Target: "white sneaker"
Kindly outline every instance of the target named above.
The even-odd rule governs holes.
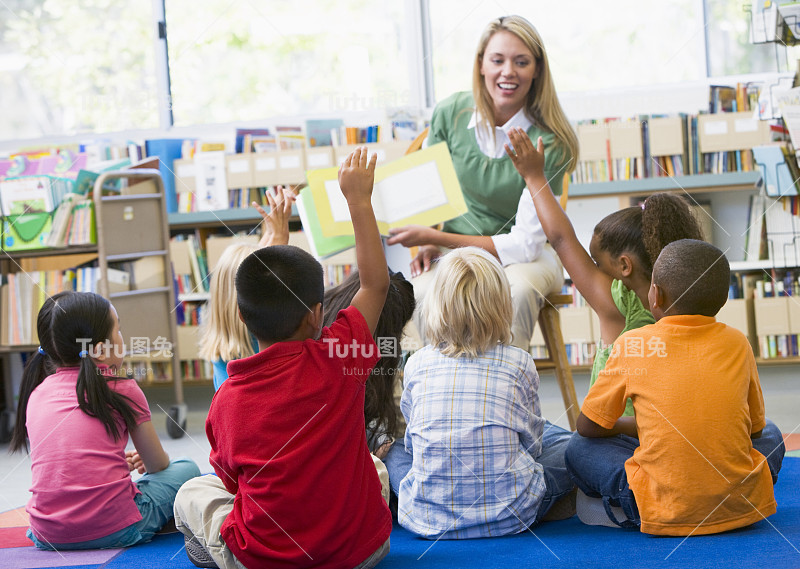
[[[589,497],[578,488],[576,500],[576,506],[577,514],[581,522],[587,525],[592,525],[618,528],[620,526],[610,519],[605,509],[602,498],[597,498]],[[616,519],[622,521],[628,519],[621,507],[611,506],[611,509]]]

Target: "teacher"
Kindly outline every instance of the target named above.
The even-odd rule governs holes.
[[[449,149],[468,209],[467,213],[446,223],[441,231],[428,227],[412,225],[394,229],[388,243],[420,248],[410,267],[419,308],[436,266],[434,261],[450,248],[478,245],[499,259],[510,282],[513,303],[512,344],[527,351],[544,296],[559,291],[563,283],[563,271],[560,261],[546,239],[525,183],[504,151],[504,144],[511,144],[507,133],[513,127],[522,127],[534,142],[541,136],[547,149],[545,173],[554,194],[561,195],[564,175],[574,170],[578,152],[578,140],[558,101],[542,39],[532,25],[521,16],[508,16],[491,21],[480,38],[474,64],[472,93],[460,91],[439,103],[434,110],[425,147],[445,140]],[[418,308],[414,321],[424,341],[423,319]]]

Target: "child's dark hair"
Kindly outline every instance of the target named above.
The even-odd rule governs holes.
[[[46,300],[39,312],[37,319],[37,331],[43,353],[37,351],[28,362],[23,372],[15,427],[10,447],[12,452],[28,447],[26,423],[28,402],[32,393],[55,367],[80,367],[75,390],[80,410],[102,422],[108,434],[117,440],[121,437],[119,421],[120,417],[129,431],[136,426],[136,413],[133,407],[139,408],[131,399],[110,389],[107,382],[116,378],[103,375],[98,369],[91,357],[80,357],[83,350],[91,351],[97,344],[101,344],[110,338],[113,327],[110,302],[99,294],[73,292],[69,291],[56,294]]]
[[[374,332],[376,338],[395,338],[397,342],[397,350],[394,356],[382,356],[374,367],[372,374],[366,385],[364,413],[368,434],[368,445],[373,454],[388,436],[394,438],[397,428],[397,411],[394,399],[395,382],[401,363],[401,352],[399,345],[404,328],[412,316],[416,305],[412,284],[400,273],[391,273],[388,293]],[[348,307],[360,287],[359,273],[355,271],[339,285],[325,292],[324,301],[324,326],[330,326],[334,321],[339,311]]]
[[[600,247],[614,258],[624,253],[634,254],[641,263],[643,269],[649,277],[655,262],[664,246],[678,239],[690,239],[703,240],[701,228],[685,200],[679,196],[666,193],[655,193],[648,197],[642,206],[632,206],[613,213],[601,220],[593,230]]]
[[[729,262],[722,251],[710,244],[702,241],[690,239],[681,239],[673,242],[665,246],[657,261],[652,277],[654,284],[662,288],[672,305],[664,308],[667,315],[694,315],[715,316],[728,299],[730,276]]]
[[[286,340],[296,332],[306,314],[317,304],[322,303],[324,290],[322,266],[310,254],[297,247],[286,245],[275,245],[254,251],[244,259],[237,270],[235,281],[240,314],[249,331],[259,340],[272,343]]]

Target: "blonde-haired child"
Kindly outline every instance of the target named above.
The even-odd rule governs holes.
[[[564,466],[564,451],[571,434],[541,418],[538,394],[539,379],[531,354],[511,345],[511,292],[506,275],[494,256],[474,246],[454,250],[440,259],[431,290],[425,301],[426,327],[431,344],[413,354],[405,366],[401,410],[407,422],[404,447],[395,443],[386,459],[392,485],[399,497],[398,520],[403,527],[425,537],[451,539],[495,536],[517,533],[542,520],[553,504],[563,497],[574,498],[574,486]]]
[[[258,244],[236,243],[229,246],[223,251],[211,276],[209,287],[209,299],[201,328],[200,357],[213,363],[213,383],[216,392],[228,376],[227,371],[228,361],[251,356],[259,351],[255,338],[249,334],[238,314],[236,290],[234,284],[236,272],[242,261],[252,252],[263,247],[288,243],[289,237],[288,222],[295,197],[291,190],[282,188],[274,197],[268,190],[266,196],[270,209],[269,213],[254,201],[252,205],[260,212],[263,219],[263,234]]]

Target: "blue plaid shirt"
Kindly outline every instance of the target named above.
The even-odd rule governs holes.
[[[423,536],[449,539],[485,537],[518,533],[533,523],[545,490],[543,467],[534,460],[540,453],[544,421],[541,417],[538,394],[539,378],[532,357],[520,348],[499,345],[475,358],[445,356],[432,346],[427,346],[410,357],[404,371],[404,389],[401,400],[401,409],[407,423],[404,446],[413,456],[413,467],[400,484],[398,521],[404,528]]]

